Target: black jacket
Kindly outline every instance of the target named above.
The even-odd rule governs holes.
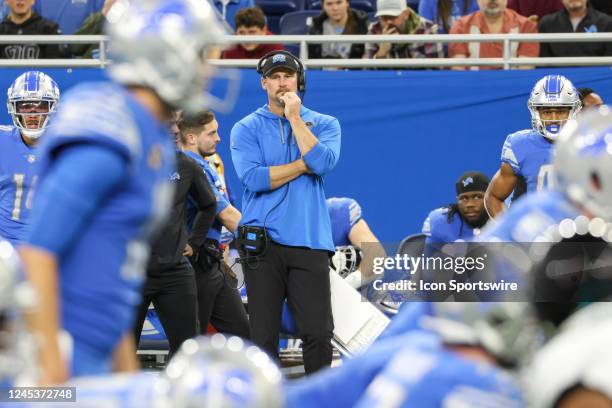
[[[353,34],[368,34],[368,15],[363,11],[354,9],[350,9],[349,12],[351,13],[356,25],[356,30]],[[324,10],[319,16],[313,18],[311,26],[309,30],[309,35],[319,35],[323,34],[323,23],[328,17]],[[362,58],[365,52],[365,44],[352,43],[349,54],[349,58],[353,59]],[[308,57],[312,59],[318,59],[322,58],[322,44],[308,44]]]
[[[51,44],[44,45],[30,44],[15,44],[13,45],[4,45],[0,46],[0,58],[7,59],[36,59],[65,58],[67,55],[67,48],[65,45]],[[45,19],[34,12],[31,17],[21,24],[16,24],[11,21],[8,15],[0,24],[0,35],[57,35],[61,34],[58,24],[50,20]]]
[[[196,253],[203,245],[207,234],[216,216],[216,200],[205,173],[195,160],[180,152],[177,155],[177,171],[170,176],[172,182],[176,183],[173,205],[168,222],[161,231],[159,236],[152,246],[148,270],[167,269],[162,267],[172,264],[177,264],[183,261],[183,250],[188,242]],[[198,210],[194,223],[191,237],[188,239],[185,222],[186,216],[186,204],[188,196],[192,198]]]
[[[612,42],[576,43],[541,43],[540,56],[545,57],[598,56],[612,56]],[[577,33],[594,32],[612,32],[612,17],[600,12],[589,6],[587,14],[579,24],[576,30]],[[574,32],[568,13],[564,8],[563,10],[544,16],[539,23],[539,33],[570,33]]]

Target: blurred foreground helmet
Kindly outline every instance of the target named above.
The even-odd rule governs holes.
[[[30,287],[23,279],[21,267],[16,252],[10,243],[0,239],[0,385],[32,385],[36,375],[36,365],[33,360],[36,358],[34,338],[26,331],[22,313],[34,304],[34,295]]]
[[[49,117],[56,110],[60,97],[60,91],[55,81],[49,76],[39,71],[29,71],[16,78],[7,91],[7,108],[14,125],[19,128],[24,135],[32,139],[38,139],[42,134],[49,121]]]
[[[207,1],[197,0],[118,0],[108,12],[105,29],[110,38],[109,49],[113,61],[108,74],[115,80],[126,85],[140,85],[153,89],[161,99],[173,107],[193,111],[209,108],[214,97],[207,92],[208,83],[212,76],[212,68],[206,63],[207,54],[210,50],[224,41],[224,29],[217,20],[215,12]]]
[[[276,365],[268,355],[259,348],[236,337],[226,337],[220,334],[216,334],[210,337],[202,337],[186,340],[168,365],[163,374],[165,380],[159,390],[160,400],[167,400],[168,406],[185,408],[216,407],[250,407],[273,408],[281,406],[282,402],[281,384],[282,376]]]
[[[566,77],[559,75],[548,75],[539,80],[533,88],[528,101],[528,107],[531,113],[533,129],[540,133],[547,138],[554,141],[558,136],[564,124],[557,121],[548,121],[542,120],[538,109],[545,108],[567,108],[569,112],[568,120],[574,119],[580,110],[582,105],[580,101],[579,94],[572,83]]]
[[[602,106],[598,110],[585,113],[579,119],[568,122],[555,146],[553,158],[554,173],[556,178],[556,185],[560,191],[565,192],[572,201],[582,206],[596,217],[599,217],[608,222],[612,222],[612,116],[607,106]]]
[[[528,304],[524,302],[433,302],[432,307],[432,313],[423,317],[421,323],[423,327],[439,334],[444,343],[453,345],[472,346],[482,347],[504,365],[513,366],[529,356],[538,347],[539,336],[536,330],[536,321],[530,317]]]
[[[541,350],[537,353],[532,363],[524,372],[523,379],[529,406],[534,407],[554,407],[577,388],[590,390],[599,393],[608,400],[608,407],[612,398],[612,350],[609,345],[612,337],[612,304],[608,302],[592,304],[580,310],[570,317],[563,325],[559,333]]]

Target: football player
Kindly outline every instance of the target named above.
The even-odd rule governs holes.
[[[373,269],[373,258],[386,256],[385,250],[363,217],[361,207],[357,201],[351,198],[343,197],[330,197],[326,201],[331,223],[333,243],[336,248],[336,254],[332,260],[332,268],[338,271],[345,270],[346,278],[351,285],[356,288],[365,284],[374,278]],[[361,265],[360,269],[348,271],[343,269],[347,260],[354,261],[355,266]],[[356,261],[360,250],[362,255],[360,262]],[[339,261],[344,260],[346,261],[333,263],[334,260]],[[347,248],[349,246],[354,248]]]
[[[425,220],[422,231],[426,236],[426,254],[432,244],[450,243],[460,240],[468,240],[479,233],[489,219],[484,207],[484,195],[489,183],[488,177],[484,173],[471,171],[463,174],[456,182],[455,187],[458,201],[446,207],[439,208],[431,212]]]
[[[471,406],[522,407],[522,398],[518,387],[513,378],[500,367],[501,363],[513,363],[518,356],[512,346],[515,340],[513,336],[506,335],[508,325],[514,324],[523,317],[522,310],[514,304],[449,303],[434,304],[432,314],[421,316],[417,325],[398,330],[391,336],[383,336],[364,353],[346,361],[338,368],[325,370],[309,378],[288,383],[285,390],[286,405],[291,407],[380,406],[406,407],[417,406]],[[402,308],[396,318],[402,320],[406,309]]]
[[[35,148],[57,107],[60,97],[60,91],[55,81],[43,72],[35,71],[29,71],[17,77],[8,90],[7,108],[13,122],[13,126],[0,126],[0,176],[2,181],[0,185],[0,235],[14,245],[19,244],[23,241],[32,203],[33,190],[38,176],[36,169],[37,153]]]
[[[517,203],[495,223],[484,229],[477,239],[481,242],[490,242],[495,241],[526,243],[537,242],[554,242],[575,234],[602,237],[607,234],[607,222],[612,221],[612,191],[609,187],[612,183],[612,139],[608,136],[612,127],[612,116],[607,106],[602,106],[596,111],[586,113],[576,120],[569,121],[555,145],[555,151],[552,166],[555,183],[552,189],[528,195]]]
[[[72,89],[56,116],[53,127],[40,147],[40,163],[41,175],[32,214],[29,235],[21,253],[30,279],[40,297],[31,327],[43,342],[40,352],[43,384],[61,383],[71,376],[100,374],[109,372],[113,355],[120,371],[134,369],[137,365],[131,329],[147,262],[150,239],[162,224],[170,208],[172,193],[169,177],[174,167],[175,150],[167,125],[175,109],[198,110],[211,99],[206,91],[209,74],[206,58],[208,47],[223,40],[223,30],[216,21],[214,12],[208,3],[195,0],[120,0],[108,11],[106,29],[113,54],[113,63],[109,70],[110,81],[81,84]],[[74,345],[69,365],[60,357],[57,334],[61,326],[71,335]]]
[[[549,188],[552,180],[550,160],[552,146],[566,122],[576,117],[581,108],[579,93],[568,79],[559,75],[548,75],[538,81],[531,92],[528,102],[528,106],[532,120],[532,129],[524,130],[509,135],[504,142],[501,155],[501,167],[492,179],[485,195],[485,205],[490,217],[497,217],[504,209],[504,202],[514,190],[516,199],[526,188],[526,192],[539,191]],[[520,189],[521,183],[526,185]]]

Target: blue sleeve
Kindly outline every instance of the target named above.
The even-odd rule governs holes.
[[[345,360],[340,367],[333,369],[327,369],[315,375],[289,383],[285,393],[285,405],[294,408],[302,408],[347,407],[354,406],[370,383],[399,349],[404,345],[405,339],[400,337],[378,343],[372,346],[367,352],[349,360]]]
[[[253,192],[258,192],[271,191],[270,181],[269,168],[264,165],[260,147],[256,136],[252,130],[238,122],[232,129],[230,138],[231,140],[230,145],[233,163],[238,176],[244,187]]]
[[[207,172],[206,172],[208,179],[215,196],[216,202],[216,213],[217,215],[231,204],[221,189],[215,184],[215,180],[211,178]]]
[[[333,118],[321,132],[316,136],[319,142],[306,154],[303,157],[306,164],[311,171],[317,175],[322,176],[333,169],[339,160],[341,141],[341,130],[340,125],[337,119]]]
[[[436,9],[437,2],[430,0],[422,0],[419,2],[418,13],[419,15],[433,22],[437,22],[436,19],[437,10]]]
[[[521,174],[519,161],[517,157],[517,147],[515,142],[515,138],[511,135],[506,138],[503,146],[501,156],[501,162],[509,165],[517,176]]]
[[[28,243],[59,255],[65,251],[78,236],[89,219],[95,212],[100,202],[123,180],[128,169],[128,163],[124,156],[107,147],[89,144],[79,144],[66,147],[60,151],[48,171],[37,192],[31,216]]]
[[[348,209],[350,229],[351,229],[363,218],[362,215],[362,210],[358,202],[357,202],[353,199],[348,199]]]

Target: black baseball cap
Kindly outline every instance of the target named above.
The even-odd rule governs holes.
[[[301,64],[298,59],[288,52],[278,51],[277,52],[273,52],[263,57],[259,62],[257,72],[265,77],[272,73],[275,70],[282,68],[295,72],[299,72],[301,69]]]
[[[472,171],[468,171],[459,178],[456,183],[456,191],[457,195],[467,192],[475,192],[473,191],[485,192],[487,189],[489,183],[489,179],[484,173],[480,172]]]

